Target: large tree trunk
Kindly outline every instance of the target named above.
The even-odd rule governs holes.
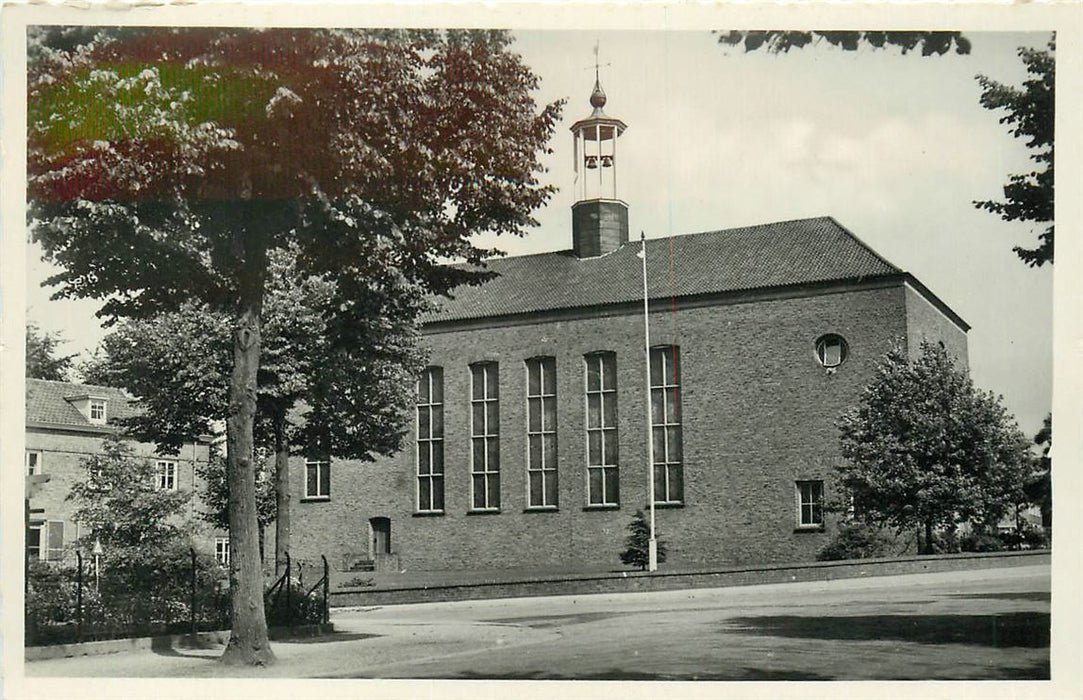
[[[933,526],[932,521],[928,520],[924,523],[925,533],[925,554],[934,554],[933,539]]]
[[[275,570],[277,575],[280,566],[284,566],[285,558],[290,546],[290,506],[289,445],[286,421],[287,417],[285,408],[276,405],[274,419],[275,447],[275,482],[276,504],[275,529]]]
[[[227,479],[229,494],[229,519],[231,546],[230,569],[230,592],[232,608],[232,628],[230,640],[220,660],[229,665],[270,665],[276,661],[269,644],[264,604],[262,569],[260,561],[253,452],[253,428],[256,409],[257,375],[260,351],[261,310],[266,262],[266,245],[259,234],[248,230],[243,240],[244,266],[240,288],[240,302],[234,330],[234,364],[231,377],[227,434]]]

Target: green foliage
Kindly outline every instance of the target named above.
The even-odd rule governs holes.
[[[816,560],[823,561],[886,557],[896,553],[896,541],[880,528],[858,521],[840,523],[832,540],[817,553]]]
[[[873,380],[862,393],[858,406],[845,413],[839,421],[841,452],[846,461],[838,470],[842,487],[861,506],[860,517],[868,523],[904,530],[923,526],[929,534],[940,528],[951,529],[960,523],[995,523],[1014,505],[1024,500],[1023,488],[1033,468],[1027,442],[997,396],[976,390],[964,369],[960,369],[942,347],[923,342],[919,356],[911,360],[900,346],[892,350],[879,366]]]
[[[309,593],[295,577],[288,581],[288,592],[286,583],[268,590],[265,595],[265,607],[268,626],[285,626],[303,624],[318,624],[322,622],[324,610],[322,593],[318,588]]]
[[[103,438],[101,451],[89,456],[81,462],[87,476],[72,486],[67,499],[76,506],[71,519],[80,524],[87,533],[79,543],[88,550],[96,538],[107,549],[117,551],[132,548],[139,550],[163,550],[178,543],[188,543],[190,526],[180,517],[192,494],[183,490],[159,490],[155,484],[156,468],[149,459],[138,457],[118,433]]]
[[[229,491],[226,472],[226,460],[222,455],[214,454],[209,461],[196,467],[196,473],[203,483],[200,495],[201,508],[198,512],[200,518],[216,529],[229,530],[228,508],[229,504]],[[276,514],[276,498],[272,466],[273,456],[265,449],[257,449],[255,455],[257,524],[260,529],[265,528],[274,522]]]
[[[650,525],[642,510],[637,510],[627,528],[629,532],[626,542],[626,549],[620,556],[622,562],[627,565],[638,566],[641,570],[645,570],[649,564],[649,553]],[[667,548],[665,542],[656,534],[657,561],[660,563],[665,561]]]
[[[82,603],[82,637],[84,641],[176,632],[190,629],[192,595],[192,563],[190,551],[180,543],[173,543],[164,549],[107,549],[101,558],[99,575],[95,581],[92,556],[84,556]],[[29,569],[26,604],[27,640],[32,645],[76,642],[78,631],[77,570],[75,566],[35,562]],[[200,629],[221,629],[228,624],[228,604],[218,589],[225,573],[211,555],[197,553],[195,564],[196,615]]]
[[[970,530],[957,539],[957,545],[958,549],[963,552],[992,552],[1001,551],[1007,548],[1005,542],[997,533],[993,532],[986,528],[979,527]]]
[[[58,347],[63,341],[62,335],[43,332],[34,322],[28,322],[26,328],[26,350],[25,377],[59,381],[69,381],[74,355],[58,356]]]
[[[1017,51],[1029,75],[1020,88],[1003,84],[983,75],[976,77],[982,89],[981,105],[990,110],[1005,110],[999,122],[1008,125],[1012,136],[1025,140],[1026,147],[1031,150],[1030,158],[1040,167],[1028,173],[1011,175],[1004,189],[1004,201],[977,201],[974,206],[999,215],[1004,221],[1024,221],[1047,225],[1038,236],[1039,245],[1031,250],[1017,245],[1013,250],[1027,265],[1037,267],[1054,260],[1054,128],[1055,106],[1055,39],[1051,39],[1045,50],[1022,47]]]
[[[731,46],[741,45],[746,52],[758,50],[762,48],[771,53],[786,53],[792,48],[800,49],[811,44],[825,43],[846,51],[855,51],[862,46],[868,46],[873,48],[896,47],[904,54],[918,49],[923,56],[942,55],[952,50],[957,54],[969,54],[971,43],[960,32],[917,31],[728,31],[719,33],[719,44]]]

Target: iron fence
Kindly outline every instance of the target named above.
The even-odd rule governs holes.
[[[221,568],[208,566],[197,558],[195,550],[189,549],[187,561],[159,562],[142,569],[107,567],[102,574],[88,566],[82,553],[76,550],[73,564],[35,563],[28,568],[25,616],[26,645],[34,646],[135,637],[191,633],[231,628],[231,609],[228,579]],[[287,555],[286,572],[266,589],[265,608],[269,627],[288,627],[329,622],[329,573],[326,558],[321,556],[319,564],[309,563],[310,578],[316,573],[323,574],[311,587],[304,584],[304,563],[290,561]]]

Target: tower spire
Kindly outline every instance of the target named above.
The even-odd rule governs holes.
[[[595,81],[589,102],[593,110],[589,117],[575,122],[571,128],[574,139],[574,166],[576,174],[576,203],[572,206],[573,222],[573,248],[578,257],[592,257],[612,252],[628,241],[628,220],[627,205],[619,199],[617,185],[617,141],[627,127],[622,121],[608,116],[603,110],[608,99],[600,83],[599,44],[596,40],[594,47]]]

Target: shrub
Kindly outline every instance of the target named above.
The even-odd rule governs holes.
[[[322,622],[324,610],[322,594],[318,589],[309,594],[294,577],[288,583],[288,590],[285,585],[268,589],[265,594],[265,609],[268,626],[285,626],[301,624],[317,624]]]
[[[1000,551],[1006,548],[1005,543],[1000,536],[995,533],[980,529],[976,529],[963,535],[959,539],[959,550],[963,552],[991,552]]]
[[[841,523],[834,537],[817,555],[817,560],[826,561],[870,558],[888,556],[893,554],[894,540],[877,527],[858,522]]]
[[[650,529],[649,523],[641,510],[637,510],[628,526],[629,534],[626,540],[626,549],[620,556],[622,562],[629,565],[638,566],[641,570],[645,570],[649,563],[649,551]],[[666,544],[656,535],[657,559],[659,563],[664,562],[666,555]]]

